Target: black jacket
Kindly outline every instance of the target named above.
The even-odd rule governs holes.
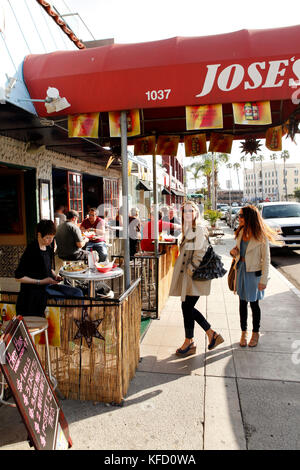
[[[51,247],[46,247],[45,258],[41,251],[37,240],[36,240],[28,245],[21,258],[18,266],[15,272],[15,278],[19,279],[25,276],[35,279],[43,279],[47,277],[53,277],[51,271],[53,255]],[[21,283],[21,287],[16,306],[16,311],[17,315],[44,316],[44,312],[46,307],[47,297],[46,290],[46,285],[25,284]]]

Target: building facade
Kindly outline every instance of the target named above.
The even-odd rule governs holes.
[[[294,198],[294,190],[300,187],[300,163],[278,163],[275,161],[268,162],[255,162],[255,168],[246,168],[244,172],[244,200],[253,202],[265,200],[278,201]]]

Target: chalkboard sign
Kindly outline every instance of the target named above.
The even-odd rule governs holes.
[[[18,316],[13,319],[7,327],[4,336],[0,341],[0,363],[4,376],[12,391],[13,396],[28,432],[30,443],[38,450],[43,450],[66,449],[72,446],[72,442],[69,434],[68,425],[52,387],[42,365],[34,344],[22,317]]]

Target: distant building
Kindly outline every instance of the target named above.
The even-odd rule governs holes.
[[[284,168],[284,164],[271,161],[262,163],[262,169],[259,161],[255,164],[255,172],[253,168],[246,168],[244,172],[244,199],[250,201],[269,199],[271,201],[275,201],[286,200],[286,195],[293,195],[295,189],[300,187],[300,163],[286,163]]]
[[[222,204],[229,204],[234,202],[239,203],[241,203],[243,199],[243,191],[239,190],[218,190],[217,197],[217,203]]]

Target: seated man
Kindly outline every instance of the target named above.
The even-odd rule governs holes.
[[[105,224],[104,220],[100,218],[97,214],[97,208],[91,208],[88,213],[88,217],[81,223],[80,228],[83,231],[92,231],[96,233],[96,237],[89,241],[85,248],[88,250],[94,250],[98,252],[99,256],[99,261],[102,262],[106,260],[107,256],[107,246],[105,242]]]
[[[66,215],[67,220],[63,223],[58,226],[55,238],[57,246],[57,251],[58,257],[64,260],[69,260],[74,261],[79,260],[83,260],[87,261],[88,257],[88,251],[81,249],[87,244],[89,240],[87,238],[83,237],[79,228],[77,225],[79,215],[75,210],[70,210]]]
[[[143,230],[143,238],[141,242],[141,247],[142,251],[154,251],[154,223],[153,214],[151,214],[151,220],[146,223]],[[166,230],[169,234],[171,230],[180,230],[180,225],[175,224],[167,222],[162,220],[163,214],[159,210],[158,215],[159,222],[158,223],[158,229],[159,233]]]

